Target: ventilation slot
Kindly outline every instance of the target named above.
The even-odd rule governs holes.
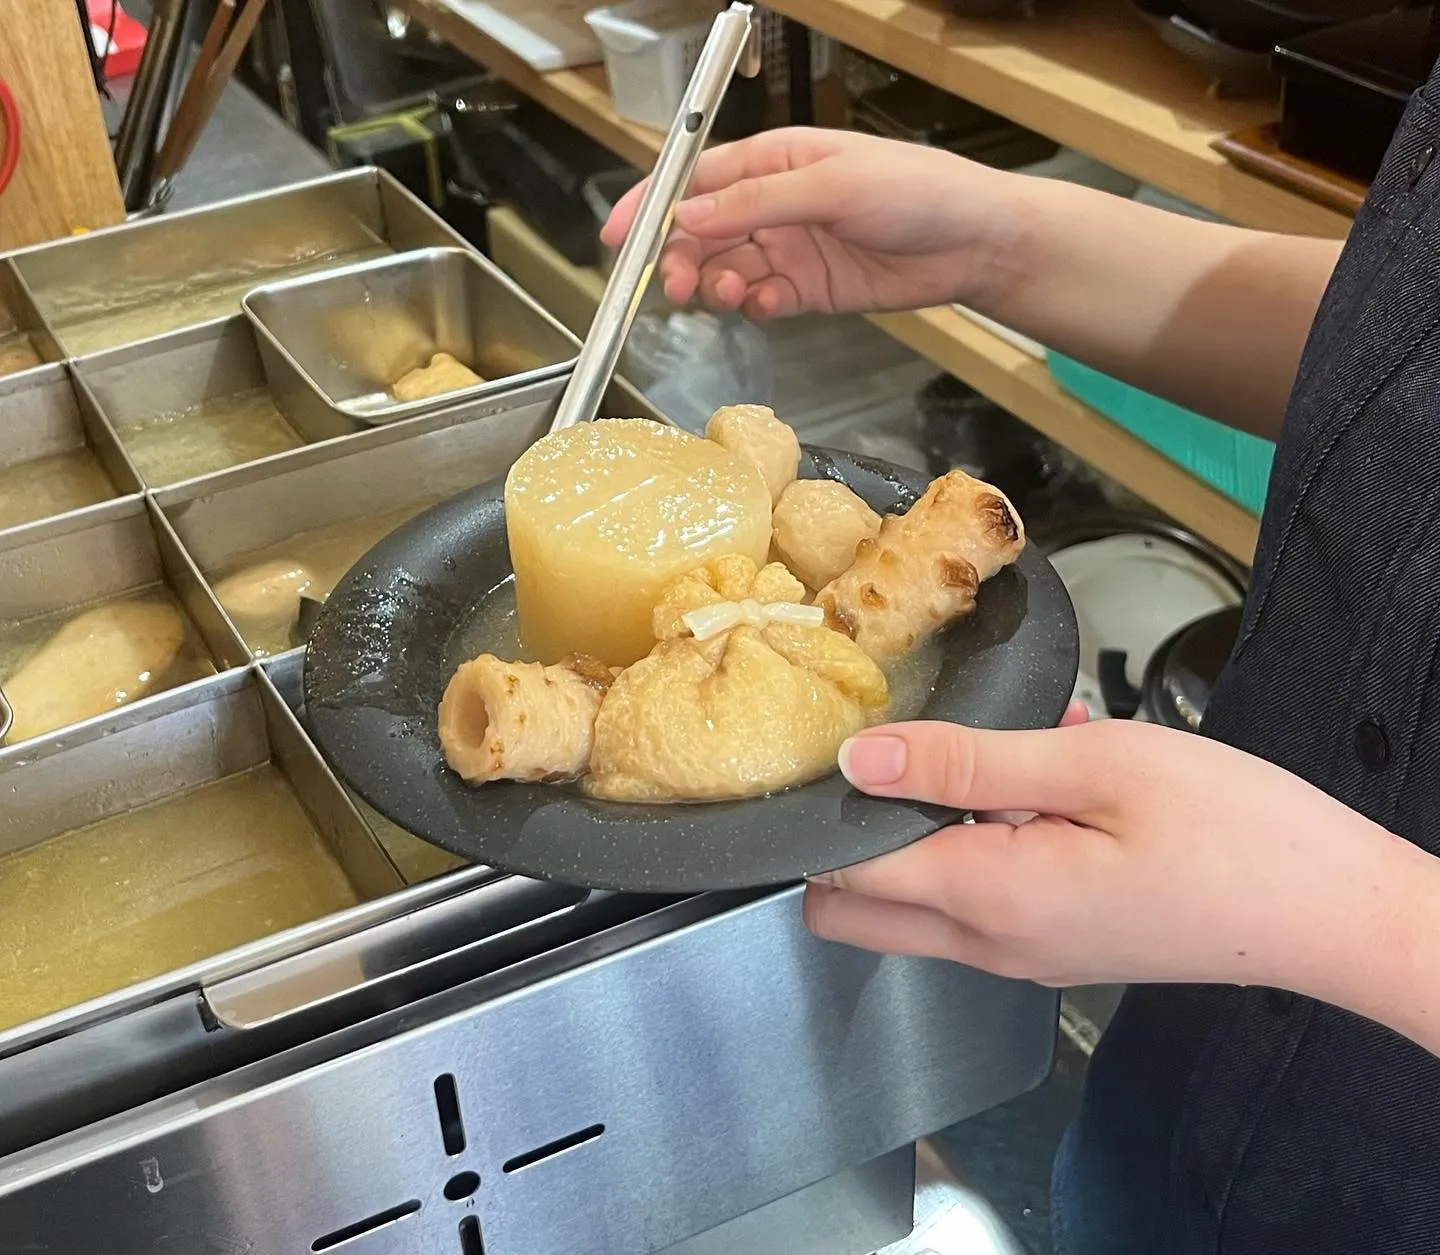
[[[442,1074],[434,1081],[434,1091],[443,1145],[448,1156],[453,1157],[460,1155],[466,1149],[466,1136],[461,1113],[456,1082],[453,1074]]]
[[[505,1174],[514,1173],[584,1144],[599,1138],[605,1131],[604,1124],[595,1124],[570,1135],[547,1144],[507,1161],[502,1169]]]
[[[317,1238],[311,1245],[312,1252],[328,1251],[354,1239],[399,1221],[420,1211],[422,1203],[418,1200],[412,1200]]]
[[[478,1219],[470,1214],[461,1220],[458,1227],[461,1255],[485,1255],[481,1229]]]

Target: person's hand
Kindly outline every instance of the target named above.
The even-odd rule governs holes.
[[[885,952],[935,956],[1050,985],[1157,982],[1209,982],[1274,985],[1340,1002],[1368,948],[1413,952],[1411,895],[1435,879],[1435,860],[1286,771],[1213,740],[1148,724],[1109,720],[1037,732],[978,732],[943,723],[911,723],[870,730],[845,745],[840,764],[851,784],[873,795],[916,799],[975,811],[980,822],[952,827],[896,853],[819,878],[806,888],[805,921],[821,937]]]
[[[801,313],[900,310],[971,298],[983,281],[1016,217],[1008,203],[1015,178],[938,150],[846,132],[787,128],[707,151],[701,158],[659,266],[666,297],[679,304],[696,296],[722,312],[741,308],[754,320]],[[602,234],[606,244],[617,248],[629,231],[646,184],[639,185],[618,202]]]

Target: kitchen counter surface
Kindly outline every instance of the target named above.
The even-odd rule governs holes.
[[[165,212],[175,212],[292,184],[329,173],[333,168],[329,161],[242,83],[233,79],[222,95],[188,162],[177,177],[175,190]],[[113,79],[109,85],[113,99],[105,102],[104,113],[113,135],[128,98],[130,79]]]

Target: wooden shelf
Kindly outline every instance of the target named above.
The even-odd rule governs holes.
[[[1028,22],[973,22],[953,17],[935,0],[766,0],[766,6],[863,52],[1238,223],[1262,229],[1340,238],[1347,233],[1351,219],[1235,168],[1210,146],[1219,135],[1272,119],[1276,108],[1269,102],[1215,100],[1208,95],[1204,74],[1162,43],[1125,0],[1072,0]]]
[[[1255,516],[1059,387],[1043,362],[952,308],[873,316],[872,321],[916,352],[946,370],[1242,562],[1252,561],[1257,531]],[[664,136],[615,116],[601,66],[540,74],[436,0],[403,0],[412,15],[471,58],[638,167],[650,168]],[[892,0],[768,0],[768,4],[881,58],[939,82],[945,47],[931,47],[923,65],[898,59],[927,28],[917,15],[928,13],[931,33],[971,29],[919,4]],[[549,292],[563,307],[565,319],[580,335],[602,287],[598,274],[571,266],[506,211],[501,211],[499,238],[521,283]],[[1162,135],[1190,135],[1177,113],[1164,126],[1154,120],[1166,111],[1155,101],[1156,88],[1137,115],[1153,125],[1149,145],[1165,149],[1176,171],[1208,169],[1212,187],[1230,189],[1255,184],[1247,193],[1279,214],[1284,204],[1339,221],[1337,216],[1231,169],[1207,148],[1209,134],[1223,124],[1220,114],[1240,107],[1205,102],[1198,86],[1196,108],[1215,112],[1203,137],[1167,148]],[[982,97],[967,78],[965,94],[996,111],[1119,166],[1124,164],[1056,126],[1042,126],[1020,108],[1035,93],[1051,102],[1043,108],[1032,104],[1032,112],[1066,113],[1055,103],[1078,88],[1053,66],[1048,78],[1033,66],[1040,53],[986,40],[1047,85],[1009,89],[1012,108]],[[1085,72],[1070,70],[1071,80],[1085,79],[1092,111],[1110,110],[1114,127],[1136,97],[1134,83],[1102,90],[1096,66]],[[854,15],[865,11],[876,24],[881,13],[909,15],[889,44],[862,44]],[[1203,205],[1192,180],[1158,177],[1152,168],[1143,172],[1146,179]],[[1114,33],[1122,51],[1110,55],[1140,57],[1135,31]],[[1167,51],[1142,30],[1144,55],[1164,61]],[[1031,27],[992,27],[1010,37]]]
[[[658,155],[664,136],[658,131],[620,118],[613,109],[603,66],[594,65],[540,74],[504,46],[438,0],[401,0],[401,6],[416,20],[511,86],[538,102],[628,162],[647,170]]]
[[[1252,561],[1259,527],[1256,516],[1110,420],[1064,391],[1040,360],[952,308],[944,307],[909,313],[873,315],[870,320],[922,356],[946,370],[1192,530],[1244,563]]]

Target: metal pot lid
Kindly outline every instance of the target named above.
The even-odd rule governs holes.
[[[1241,626],[1242,606],[1228,606],[1184,627],[1169,638],[1155,653],[1147,670],[1145,682],[1145,703],[1155,721],[1184,730],[1198,731],[1213,689],[1231,654]]]

